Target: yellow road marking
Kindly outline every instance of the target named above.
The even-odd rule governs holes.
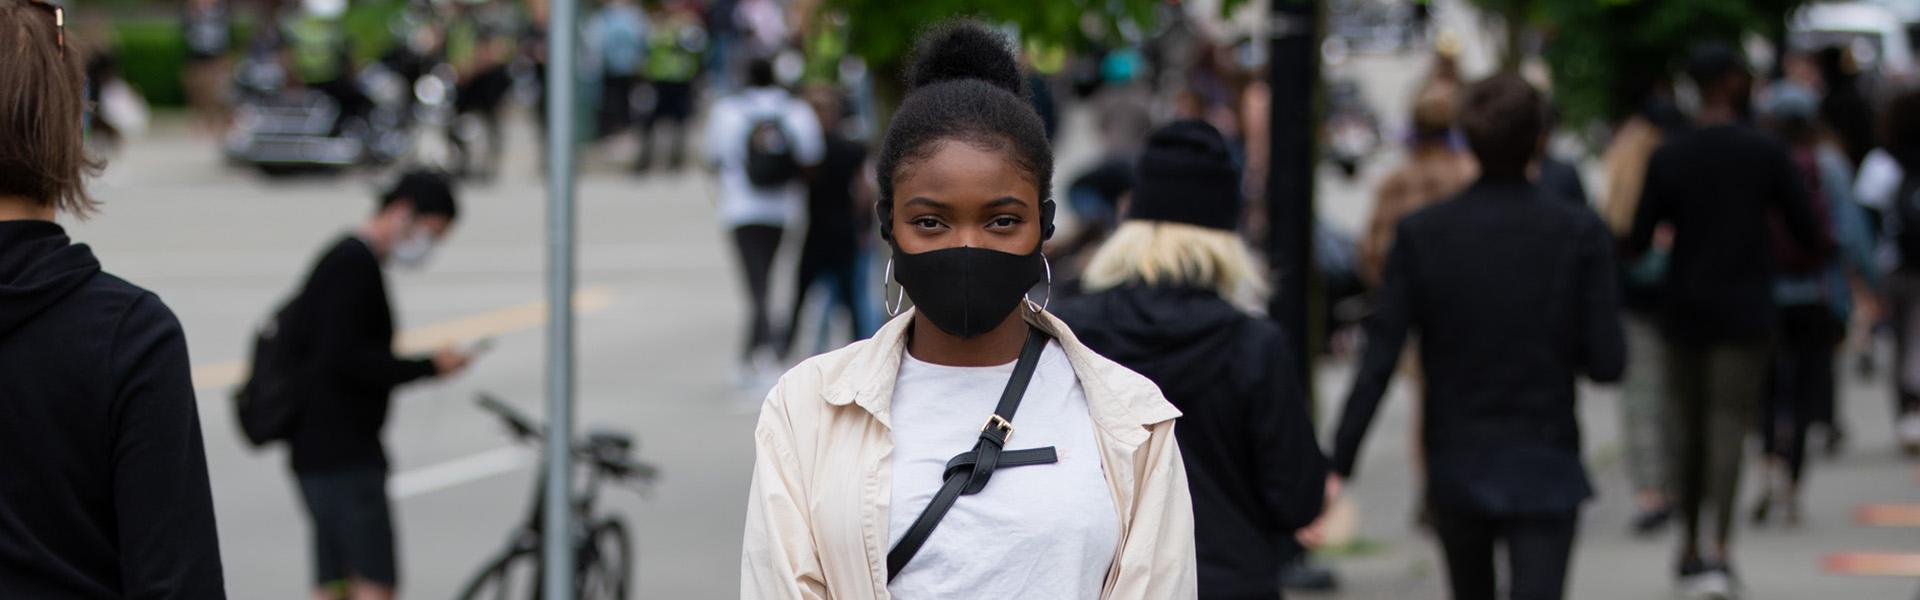
[[[449,321],[412,328],[401,333],[396,345],[401,353],[421,353],[447,346],[539,327],[546,322],[547,305],[543,299],[514,306],[485,312]],[[240,359],[200,365],[193,367],[192,376],[195,389],[199,390],[237,385],[246,377],[247,361]],[[581,314],[593,314],[611,305],[611,295],[605,288],[595,287],[577,291],[574,297],[574,309]]]
[[[1824,561],[1825,570],[1830,573],[1843,575],[1913,577],[1920,576],[1920,554],[1891,552],[1843,552],[1828,555]]]
[[[1879,527],[1920,527],[1920,504],[1870,504],[1861,506],[1855,510],[1856,521],[1863,525]]]

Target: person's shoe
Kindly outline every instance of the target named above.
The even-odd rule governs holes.
[[[1282,587],[1287,590],[1310,592],[1332,592],[1338,589],[1338,581],[1330,568],[1313,563],[1309,557],[1303,556],[1290,561],[1283,569],[1281,576]]]
[[[1825,428],[1825,435],[1823,449],[1829,458],[1837,458],[1844,452],[1847,438],[1845,429],[1836,424],[1828,424]]]
[[[1739,584],[1730,567],[1726,563],[1694,560],[1683,563],[1680,570],[1679,589],[1681,597],[1691,600],[1737,600],[1739,596]]]
[[[1905,453],[1911,457],[1920,457],[1920,411],[1914,411],[1901,415],[1895,424],[1896,435]]]
[[[1657,508],[1639,510],[1631,521],[1631,532],[1640,537],[1649,537],[1662,531],[1671,520],[1674,510],[1669,506],[1664,506]]]

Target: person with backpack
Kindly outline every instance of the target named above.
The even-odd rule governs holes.
[[[101,168],[83,149],[84,80],[73,34],[61,26],[72,14],[41,0],[0,1],[0,115],[0,229],[0,598],[220,600],[225,594],[212,495],[186,337],[177,318],[156,294],[105,272],[90,246],[74,243],[56,219],[93,215],[99,206],[84,186]]]
[[[1894,96],[1883,113],[1883,147],[1874,151],[1859,175],[1855,190],[1864,203],[1882,207],[1887,235],[1898,261],[1888,276],[1888,288],[1895,345],[1893,409],[1895,437],[1908,457],[1920,457],[1920,89],[1911,89]]]
[[[1771,385],[1759,415],[1759,436],[1764,454],[1762,496],[1751,511],[1754,524],[1767,524],[1777,508],[1789,525],[1798,525],[1808,431],[1815,422],[1834,415],[1836,390],[1834,358],[1845,333],[1852,306],[1850,275],[1877,288],[1871,237],[1863,209],[1853,200],[1850,161],[1841,148],[1823,141],[1818,93],[1800,84],[1784,80],[1769,87],[1760,110],[1767,127],[1788,146],[1796,173],[1804,182],[1814,217],[1837,244],[1841,255],[1822,260],[1808,255],[1784,235],[1776,233],[1773,253],[1780,268],[1773,285],[1773,296],[1779,312],[1778,343],[1773,359]]]
[[[1656,234],[1671,238],[1670,261],[1661,287],[1660,328],[1666,340],[1665,381],[1669,388],[1667,448],[1675,454],[1668,465],[1674,480],[1675,505],[1683,526],[1676,572],[1681,592],[1691,598],[1737,598],[1739,585],[1731,565],[1731,543],[1745,444],[1763,394],[1779,316],[1772,289],[1779,267],[1774,242],[1783,238],[1802,255],[1823,260],[1831,242],[1810,207],[1806,189],[1785,146],[1746,123],[1752,78],[1739,51],[1726,43],[1706,43],[1691,51],[1686,72],[1700,91],[1701,104],[1694,117],[1696,128],[1666,139],[1650,157],[1632,227],[1622,253],[1624,261],[1636,262],[1655,244]],[[1713,515],[1711,538],[1702,539],[1703,513]]]
[[[711,108],[704,147],[708,164],[716,170],[720,185],[719,215],[723,225],[730,231],[745,280],[748,304],[746,340],[739,355],[740,369],[738,380],[744,390],[756,395],[764,391],[765,380],[776,373],[779,339],[767,315],[771,270],[786,227],[800,221],[806,198],[805,170],[819,163],[825,152],[820,123],[811,107],[776,83],[772,64],[767,59],[753,59],[748,66],[748,87],[737,94],[720,99]]]
[[[315,598],[392,599],[398,583],[392,515],[386,488],[390,465],[381,436],[390,412],[391,395],[397,386],[421,379],[452,376],[466,369],[471,356],[446,348],[429,356],[401,357],[394,353],[395,321],[382,268],[389,265],[412,269],[423,266],[435,244],[451,229],[457,216],[456,198],[446,175],[413,170],[380,196],[378,210],[355,231],[341,237],[320,257],[281,321],[282,343],[294,345],[300,358],[293,365],[298,408],[288,433],[289,459],[313,527]]]
[[[753,436],[755,460],[743,535],[739,597],[745,600],[904,598],[1189,599],[1196,597],[1194,513],[1175,423],[1180,413],[1149,379],[1099,355],[1027,293],[1049,279],[1042,244],[1054,233],[1053,154],[1006,37],[982,25],[964,21],[937,27],[920,39],[908,78],[910,89],[888,126],[876,165],[880,236],[893,250],[888,309],[898,314],[873,337],[796,365],[765,398]]]

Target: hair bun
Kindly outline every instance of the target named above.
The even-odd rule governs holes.
[[[1004,36],[975,21],[961,19],[942,23],[929,30],[920,37],[908,75],[910,90],[945,81],[977,79],[1010,92],[1021,98],[1027,98],[1025,84],[1009,40]]]

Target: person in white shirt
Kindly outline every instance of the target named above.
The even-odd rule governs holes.
[[[804,170],[820,162],[825,150],[819,122],[809,105],[778,85],[771,62],[757,58],[748,65],[748,88],[717,101],[710,110],[704,147],[708,163],[716,170],[720,185],[718,210],[722,225],[730,231],[741,265],[749,298],[748,335],[740,355],[740,384],[754,393],[765,392],[759,381],[775,372],[776,336],[768,316],[769,278],[785,228],[800,221],[805,199]]]
[[[1040,246],[1053,233],[1052,154],[1040,118],[1025,99],[1024,83],[1006,38],[976,24],[963,22],[936,29],[922,39],[910,74],[911,90],[892,119],[879,153],[877,219],[893,253],[889,270],[901,288],[887,297],[896,318],[872,338],[804,362],[785,374],[766,400],[756,430],[756,461],[743,540],[742,599],[864,598],[1189,599],[1197,595],[1192,503],[1172,421],[1180,414],[1149,380],[1094,353],[1040,303],[1023,297],[1051,277]]]

